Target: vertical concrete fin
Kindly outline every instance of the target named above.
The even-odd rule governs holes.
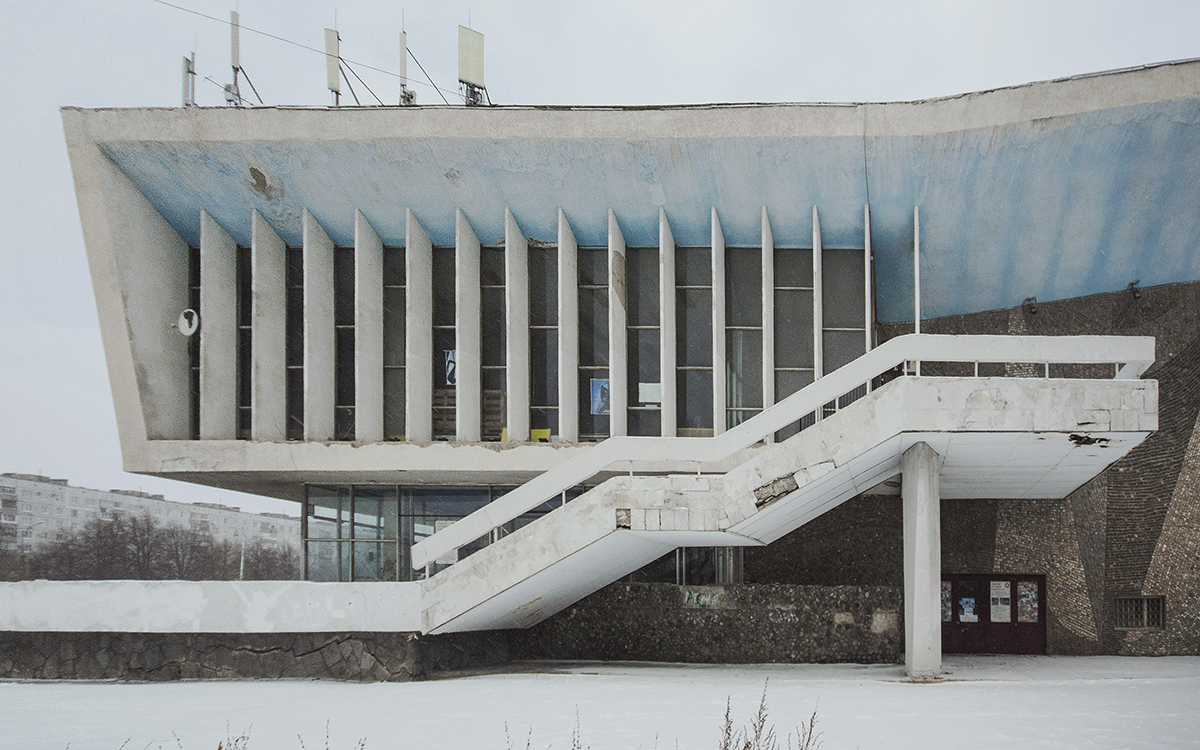
[[[530,383],[528,242],[510,210],[505,208],[505,278],[507,428],[509,442],[527,442],[530,438]]]
[[[406,333],[405,356],[406,369],[405,396],[405,424],[406,440],[420,442],[432,441],[433,344],[432,339],[432,242],[411,209],[407,209],[405,237],[406,292],[405,319]]]
[[[865,351],[869,351],[873,348],[874,340],[873,307],[873,284],[872,261],[871,226],[869,204],[864,204],[864,305]]]
[[[381,241],[362,212],[356,208],[354,223],[355,273],[355,437],[357,441],[376,442],[384,440],[383,423],[383,251]]]
[[[939,472],[940,457],[927,443],[917,442],[905,451],[901,457],[902,479],[905,634],[906,640],[905,657],[907,674],[910,678],[925,679],[936,677],[941,671],[941,615],[940,608],[941,558]]]
[[[818,379],[824,375],[823,352],[823,293],[822,246],[819,219],[817,206],[813,205],[812,214],[812,243],[813,247],[812,260],[813,285],[814,379]]]
[[[199,437],[203,440],[234,440],[237,435],[237,242],[203,209],[200,213],[200,264],[201,268],[200,297],[200,422]]]
[[[286,251],[284,243],[257,210],[252,209],[251,232],[252,298],[251,333],[251,438],[256,441],[281,441],[286,439],[286,294],[285,277]]]
[[[456,440],[460,442],[479,442],[481,438],[481,303],[480,280],[480,243],[465,214],[461,209],[456,209],[455,238],[456,370]]]
[[[775,403],[775,381],[774,372],[775,368],[774,319],[774,241],[767,208],[763,205],[761,214],[762,274],[762,323],[763,327],[762,344],[763,378],[763,402],[764,410]]]
[[[627,328],[626,245],[614,211],[609,209],[608,218],[609,274],[609,352],[610,436],[623,436],[627,434],[627,407],[628,401],[627,378]]]
[[[914,282],[914,333],[920,333],[921,313],[920,284],[920,243],[919,206],[914,206],[913,261],[914,268],[913,272]]]
[[[665,210],[660,206],[659,233],[660,331],[661,425],[663,437],[675,437],[677,433],[677,388],[676,365],[677,358],[675,266],[675,242]]]
[[[711,271],[712,293],[712,329],[713,434],[718,435],[725,431],[727,423],[726,396],[726,348],[725,261],[726,257],[724,236],[716,208],[711,207]]]
[[[564,211],[560,207],[558,214],[558,356],[559,410],[558,415],[560,439],[565,442],[579,442],[578,303],[578,244]]]
[[[304,294],[304,355],[304,440],[309,441],[328,441],[334,438],[335,381],[334,258],[334,244],[311,213],[305,208],[302,217],[302,239]]]

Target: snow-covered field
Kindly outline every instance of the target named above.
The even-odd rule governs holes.
[[[507,748],[505,724],[516,748],[535,747],[569,748],[577,721],[583,745],[592,748],[716,748],[727,698],[731,699],[736,725],[749,722],[768,680],[767,703],[781,740],[816,709],[825,750],[844,748],[1200,748],[1200,657],[946,657],[946,680],[935,684],[909,684],[896,666],[824,665],[725,666],[621,664],[521,665],[522,672],[403,684],[368,684],[301,681],[205,681],[152,684],[56,682],[0,683],[0,747],[9,748],[214,750],[222,739],[249,732],[248,750],[323,750],[338,750],[350,750],[363,738],[366,748]]]

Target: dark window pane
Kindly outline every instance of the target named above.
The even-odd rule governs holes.
[[[823,323],[826,328],[864,328],[864,267],[862,250],[827,249],[822,252],[823,266]]]
[[[610,427],[608,414],[597,415],[591,414],[592,396],[591,380],[595,379],[608,380],[607,370],[581,370],[579,374],[579,402],[580,406],[579,427],[581,440],[590,440],[601,439],[609,435]]]
[[[433,330],[433,342],[434,346],[433,357],[433,385],[434,389],[453,387],[453,382],[448,381],[447,362],[447,353],[455,353],[455,330],[451,328],[438,328]]]
[[[713,426],[713,403],[712,392],[713,382],[711,370],[683,370],[678,372],[677,412],[679,429],[711,431]]]
[[[480,286],[505,286],[505,256],[503,247],[480,247]]]
[[[434,326],[455,326],[455,261],[454,248],[434,247],[432,255],[433,308],[432,313]]]
[[[286,396],[286,408],[287,414],[286,435],[288,440],[302,440],[304,435],[304,371],[299,368],[288,368],[286,382],[287,391]]]
[[[200,251],[198,247],[189,247],[189,288],[198,288],[201,283]]]
[[[530,424],[531,430],[549,430],[551,435],[554,436],[559,434],[558,423],[558,410],[554,408],[532,408],[530,414]]]
[[[252,261],[250,247],[237,247],[237,310],[239,326],[250,326],[252,319]]]
[[[285,251],[286,255],[286,259],[285,282],[288,287],[303,287],[303,249],[299,247],[287,247]]]
[[[354,407],[335,407],[335,440],[342,441],[351,441],[355,439],[355,412]]]
[[[825,331],[823,335],[824,349],[823,356],[825,373],[829,373],[855,359],[865,353],[865,334],[860,331]]]
[[[579,293],[579,366],[608,366],[608,289],[586,289],[580,288]]]
[[[727,330],[727,408],[763,408],[762,382],[762,333],[758,330]]]
[[[727,326],[762,326],[762,276],[761,272],[762,254],[761,249],[749,248],[729,248],[726,252],[726,292]]]
[[[775,290],[775,358],[777,367],[798,367],[811,368],[814,362],[813,351],[813,326],[812,291]]]
[[[383,291],[383,362],[385,366],[401,366],[405,364],[406,328],[406,289],[401,287],[386,287]]]
[[[631,574],[629,580],[635,583],[659,583],[678,584],[678,550],[673,550]]]
[[[712,257],[710,248],[676,248],[675,254],[676,272],[676,286],[711,286]]]
[[[483,288],[481,292],[481,365],[504,365],[506,361],[506,325],[505,292],[504,288]]]
[[[716,568],[715,564],[716,552],[715,548],[707,547],[697,548],[690,547],[681,549],[683,560],[683,567],[681,584],[688,585],[699,585],[716,583]]]
[[[677,293],[677,366],[712,366],[712,300],[711,289],[679,289]]]
[[[285,322],[286,336],[286,366],[302,366],[304,353],[304,304],[303,297],[304,291],[302,287],[288,287],[286,294],[286,318]]]
[[[237,375],[238,399],[238,406],[247,408],[251,407],[251,374],[252,352],[252,331],[244,328],[238,330],[238,371]]]
[[[640,403],[639,384],[660,384],[660,331],[655,329],[634,329],[628,331],[628,381],[630,385],[629,403]]]
[[[628,248],[626,255],[627,310],[627,324],[631,326],[659,326],[659,252],[657,248]]]
[[[813,371],[777,371],[775,375],[775,401],[779,402],[813,382]]]
[[[553,406],[558,404],[558,367],[557,358],[558,352],[557,329],[535,329],[530,331],[530,402],[532,406]]]
[[[383,286],[404,286],[406,282],[405,248],[399,247],[383,247]]]
[[[389,368],[384,368],[384,435],[386,440],[394,440],[402,438],[405,434],[405,370],[401,368]]]
[[[354,248],[334,248],[334,291],[335,325],[354,325],[355,298]]]
[[[597,285],[608,286],[608,248],[578,248],[577,257],[579,285]]]
[[[528,256],[529,270],[529,317],[530,325],[543,326],[555,326],[558,320],[557,303],[557,249],[552,247],[530,247]]]
[[[354,361],[355,333],[353,328],[337,328],[335,332],[335,343],[336,357],[335,368],[336,372],[335,381],[335,404],[339,406],[353,406],[355,402],[355,382]]]
[[[506,380],[506,371],[502,368],[489,369],[482,370],[481,375],[482,390],[481,397],[481,437],[485,440],[500,440],[507,423]]]
[[[812,249],[798,249],[776,248],[774,256],[774,283],[776,287],[802,287],[809,288],[813,287],[812,260]]]
[[[634,436],[661,436],[661,411],[657,409],[647,410],[637,409],[629,411],[627,420],[628,434]]]

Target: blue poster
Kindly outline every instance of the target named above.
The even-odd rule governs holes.
[[[444,350],[445,361],[446,383],[447,386],[456,386],[457,375],[456,370],[456,350]]]
[[[590,413],[593,415],[608,415],[610,412],[610,402],[609,379],[591,379],[591,406]]]

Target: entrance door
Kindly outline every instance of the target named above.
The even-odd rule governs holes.
[[[1030,575],[988,574],[984,575],[947,575],[942,578],[942,652],[949,653],[1045,654],[1045,576]]]

